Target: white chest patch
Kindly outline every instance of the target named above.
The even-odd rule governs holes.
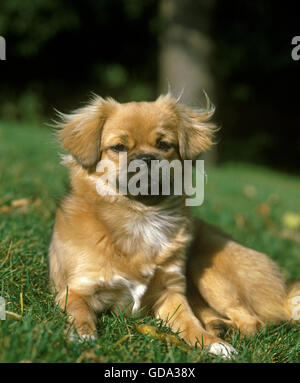
[[[135,280],[129,280],[119,275],[115,275],[109,280],[107,280],[102,277],[95,279],[91,279],[85,276],[82,276],[76,280],[77,289],[78,291],[78,283],[83,289],[86,287],[95,289],[95,292],[92,297],[92,305],[97,311],[100,307],[102,309],[107,306],[113,305],[117,305],[121,308],[124,308],[131,303],[133,303],[132,312],[137,312],[141,305],[141,300],[147,288],[147,284],[141,283]]]
[[[182,223],[182,216],[176,216],[172,211],[151,211],[146,214],[136,214],[133,220],[128,220],[124,228],[129,238],[137,243],[145,243],[151,247],[154,251],[159,251],[166,246],[168,246],[174,235]]]
[[[145,292],[147,287],[146,285],[136,281],[130,281],[122,276],[116,275],[110,280],[109,285],[112,287],[121,285],[123,288],[129,290],[130,293],[132,297],[134,303],[132,311],[134,313],[138,311],[140,307],[141,301],[142,298]]]

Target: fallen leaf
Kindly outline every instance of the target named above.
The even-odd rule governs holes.
[[[154,326],[147,325],[140,325],[136,327],[137,331],[144,335],[149,335],[153,337],[158,337],[158,333]]]
[[[257,191],[255,187],[252,185],[245,185],[243,189],[243,191],[244,195],[248,197],[249,198],[253,198],[257,195]]]
[[[21,199],[13,200],[11,203],[11,205],[13,208],[26,207],[29,205],[30,201],[31,200],[27,198],[23,198]]]
[[[190,352],[190,347],[180,340],[174,335],[170,334],[161,333],[156,330],[154,326],[146,325],[140,325],[136,327],[137,331],[144,335],[147,335],[153,338],[155,338],[163,341],[170,344],[175,345],[180,348],[186,352]]]
[[[295,213],[290,212],[283,214],[282,221],[283,225],[287,228],[295,230],[300,228],[300,215]]]
[[[4,213],[8,213],[13,209],[9,206],[5,205],[1,207],[0,208],[0,213],[6,214]]]
[[[256,212],[260,215],[265,217],[269,215],[271,210],[270,206],[268,204],[264,203],[261,204],[256,207]]]

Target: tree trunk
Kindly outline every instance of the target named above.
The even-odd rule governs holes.
[[[163,30],[160,42],[160,57],[159,61],[160,69],[160,92],[166,93],[169,86],[173,96],[179,96],[182,92],[181,101],[189,106],[202,106],[205,101],[203,90],[205,90],[212,102],[216,104],[216,94],[214,78],[211,72],[211,65],[214,45],[211,36],[211,23],[213,19],[213,13],[215,4],[215,0],[161,0],[160,9],[160,13],[163,25]],[[205,155],[206,163],[216,163],[216,152],[215,148]]]

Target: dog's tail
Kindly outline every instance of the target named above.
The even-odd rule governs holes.
[[[300,323],[300,281],[296,281],[289,284],[288,284],[287,288],[287,292],[285,304],[285,308],[288,314],[288,316],[291,320],[295,322]]]

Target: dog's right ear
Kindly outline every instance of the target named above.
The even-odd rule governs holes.
[[[160,96],[156,101],[165,112],[169,113],[169,118],[175,120],[177,125],[178,133],[179,152],[183,160],[196,160],[200,154],[209,149],[213,143],[212,138],[217,129],[215,125],[209,121],[214,113],[215,109],[205,92],[204,92],[207,104],[205,109],[195,109],[179,103],[179,99],[175,99],[171,94]]]
[[[63,148],[73,155],[78,162],[85,168],[89,168],[95,165],[100,159],[100,143],[102,130],[106,120],[114,107],[118,104],[112,99],[105,100],[102,98],[97,96],[90,104],[85,107],[79,109],[68,115],[59,113],[61,120],[57,125],[59,129],[58,134],[60,140]]]

